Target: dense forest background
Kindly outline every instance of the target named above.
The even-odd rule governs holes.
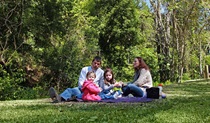
[[[137,56],[141,56],[149,66],[155,83],[168,83],[181,82],[188,79],[196,79],[203,78],[204,66],[210,64],[210,1],[206,0],[124,0],[0,0],[0,100],[19,99],[38,98],[46,96],[47,91],[51,85],[60,91],[68,87],[73,87],[77,86],[77,82],[81,68],[90,64],[93,57],[97,55],[101,56],[103,61],[102,68],[111,67],[114,71],[117,80],[121,80],[126,82],[133,80],[133,74],[132,61]]]

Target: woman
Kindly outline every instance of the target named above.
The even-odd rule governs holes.
[[[131,94],[136,97],[143,97],[145,95],[146,89],[147,88],[149,88],[153,86],[153,84],[151,74],[149,68],[146,64],[141,57],[137,57],[134,59],[133,66],[135,71],[134,80],[123,87],[123,96],[129,96],[127,95]]]

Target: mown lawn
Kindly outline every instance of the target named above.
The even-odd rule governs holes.
[[[60,123],[87,123],[91,122],[102,123],[210,123],[210,81],[206,82],[190,82],[179,84],[175,84],[167,86],[164,86],[163,90],[167,95],[167,99],[155,100],[153,102],[145,103],[119,103],[121,104],[113,103],[78,103],[72,102],[56,104],[50,103],[50,99],[26,100],[4,101],[0,101],[0,123],[6,122],[13,123],[39,123],[37,122],[46,123],[51,123],[55,122]]]

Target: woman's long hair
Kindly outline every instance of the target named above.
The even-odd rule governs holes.
[[[114,76],[113,72],[111,68],[106,68],[105,72],[104,73],[104,83],[108,85],[110,84],[114,84],[115,82]],[[110,81],[106,80],[106,73],[109,72],[112,74],[112,79]]]
[[[134,69],[136,70],[135,71],[139,70],[139,69],[143,68],[147,70],[149,70],[149,68],[142,58],[140,57],[136,57],[137,60],[138,58],[139,63],[140,63],[138,67]]]

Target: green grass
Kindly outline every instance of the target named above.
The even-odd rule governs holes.
[[[56,104],[50,103],[50,99],[26,100],[4,101],[0,101],[0,123],[6,122],[13,123],[39,123],[37,122],[45,123],[51,123],[55,122],[60,123],[87,123],[91,122],[102,123],[210,123],[210,82],[186,82],[188,83],[176,84],[169,85],[163,87],[164,92],[167,94],[167,98],[147,103],[118,103],[120,104],[112,103],[84,103],[72,102]]]

